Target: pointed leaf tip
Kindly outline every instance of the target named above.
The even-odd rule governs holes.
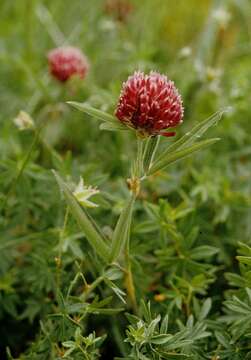
[[[105,122],[115,125],[122,125],[116,117],[108,113],[98,109],[94,108],[86,103],[82,103],[73,101],[67,101],[67,105],[68,104],[81,111],[93,117]]]

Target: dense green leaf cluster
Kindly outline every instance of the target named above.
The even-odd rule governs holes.
[[[130,0],[132,11],[120,20],[105,7],[106,0],[71,0],[0,1],[0,52],[1,72],[0,95],[0,312],[0,359],[19,360],[138,359],[251,360],[251,172],[250,121],[251,65],[250,61],[251,7],[249,0],[190,1]],[[184,123],[179,127],[175,138],[152,138],[137,144],[135,133],[117,122],[113,115],[122,83],[136,68],[147,72],[153,69],[166,74],[174,81],[182,95],[185,109]],[[84,51],[91,65],[89,74],[84,81],[75,78],[62,85],[50,77],[47,67],[46,53],[52,48],[63,44],[76,45]],[[98,189],[90,200],[99,206],[86,209],[73,194],[82,176],[84,183]],[[30,126],[25,130],[17,129],[17,116],[26,116]],[[131,176],[128,186],[137,188],[136,196],[129,193],[125,180]],[[142,179],[141,187],[131,181],[135,178]],[[72,108],[68,102],[84,112]]]

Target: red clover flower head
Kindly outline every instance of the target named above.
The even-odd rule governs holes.
[[[74,75],[76,75],[83,79],[86,75],[89,69],[89,64],[87,59],[80,49],[70,46],[62,46],[51,50],[48,54],[48,60],[50,73],[61,82],[64,82]]]
[[[119,100],[115,114],[120,121],[126,125],[137,130],[142,136],[152,136],[156,135],[175,136],[175,132],[166,132],[166,129],[178,126],[183,120],[183,109],[182,100],[173,82],[169,80],[166,76],[153,71],[151,71],[149,75],[142,72],[135,72],[123,85]]]

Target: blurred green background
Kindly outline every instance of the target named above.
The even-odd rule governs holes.
[[[133,249],[136,279],[139,283],[138,295],[154,301],[154,294],[147,290],[151,282],[149,264],[137,254],[152,254],[156,250],[166,246],[164,229],[156,230],[148,218],[151,206],[162,207],[161,202],[168,198],[172,208],[181,204],[189,213],[180,227],[183,234],[195,224],[200,228],[201,243],[215,246],[221,250],[212,264],[218,272],[209,274],[203,285],[205,295],[215,296],[218,311],[223,300],[223,293],[228,287],[223,271],[237,271],[235,256],[239,241],[250,243],[251,237],[251,157],[251,4],[249,0],[131,0],[129,8],[117,9],[115,2],[100,0],[43,1],[39,0],[1,0],[0,5],[0,195],[1,207],[0,230],[0,355],[1,359],[5,357],[5,349],[8,345],[15,357],[26,351],[39,333],[39,322],[52,312],[51,299],[55,290],[55,257],[58,252],[58,239],[64,216],[64,207],[50,169],[55,168],[64,176],[76,183],[81,174],[88,183],[99,187],[102,195],[96,200],[101,206],[93,213],[102,225],[112,224],[123,205],[126,189],[123,179],[128,175],[130,162],[135,156],[135,142],[131,135],[101,131],[95,120],[69,107],[65,102],[69,100],[86,101],[98,108],[113,114],[122,84],[132,72],[139,69],[147,72],[153,69],[174,80],[182,95],[185,109],[184,123],[178,130],[178,137],[194,125],[221,108],[228,108],[228,112],[209,133],[222,139],[217,145],[177,165],[153,179],[145,186],[136,212],[133,230]],[[79,47],[87,56],[91,66],[87,78],[82,81],[75,79],[62,85],[48,74],[47,54],[50,49],[67,44]],[[86,263],[86,251],[75,223],[71,219],[67,232],[69,236],[64,247],[64,286],[68,286],[75,273],[75,260]],[[13,121],[21,109],[29,113],[36,123],[47,122],[41,137],[35,146],[20,178],[16,179],[34,139],[33,131],[19,131]],[[170,140],[161,139],[161,147]],[[92,329],[92,320],[86,327]],[[31,359],[41,358],[31,354]],[[214,281],[214,289],[208,287]],[[102,328],[99,323],[94,328]]]

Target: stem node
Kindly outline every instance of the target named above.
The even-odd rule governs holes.
[[[137,177],[133,177],[128,179],[127,180],[127,184],[130,191],[137,197],[139,195],[140,189],[140,179]]]

